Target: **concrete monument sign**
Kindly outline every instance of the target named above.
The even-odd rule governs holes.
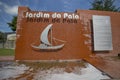
[[[60,12],[54,12],[36,11],[31,11],[29,8],[25,7],[19,7],[18,13],[17,28],[16,48],[16,52],[15,59],[20,60],[50,60],[69,59],[79,59],[87,57],[91,52],[90,51],[90,50],[84,42],[86,38],[85,37],[83,34],[84,33],[83,28],[84,27],[81,23],[80,19],[80,15],[76,13]]]
[[[17,26],[16,37],[15,60],[59,60],[78,59],[87,58],[93,56],[92,54],[101,53],[110,53],[115,54],[113,53],[118,53],[120,52],[119,48],[120,40],[119,34],[120,36],[119,30],[120,22],[119,24],[120,18],[120,13],[114,12],[103,11],[83,10],[76,10],[78,11],[72,13],[68,12],[57,12],[37,11],[33,11],[26,7],[19,7],[18,12]]]

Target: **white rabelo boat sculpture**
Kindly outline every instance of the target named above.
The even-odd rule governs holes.
[[[64,44],[56,45],[51,44],[53,43],[53,40],[56,40],[64,43],[65,41],[54,38],[53,39],[52,32],[52,24],[49,24],[43,31],[41,34],[40,38],[41,44],[38,46],[33,45],[31,46],[35,49],[44,50],[58,50],[62,48],[63,48]],[[51,42],[49,42],[48,38],[48,34],[50,30],[50,36]]]

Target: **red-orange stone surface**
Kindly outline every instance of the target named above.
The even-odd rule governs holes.
[[[16,51],[15,58],[17,60],[50,60],[69,59],[79,59],[86,58],[92,55],[93,54],[103,53],[103,54],[107,53],[116,54],[120,52],[120,31],[119,33],[120,27],[120,13],[116,12],[99,11],[85,10],[77,10],[74,14],[76,14],[80,16],[80,19],[77,20],[77,23],[67,22],[62,23],[63,18],[64,17],[60,18],[60,22],[52,22],[52,18],[49,18],[49,22],[27,22],[27,19],[24,17],[22,16],[25,16],[26,12],[36,13],[37,11],[32,11],[26,7],[19,7],[18,13],[17,28],[17,35],[16,48],[15,53]],[[93,49],[93,43],[92,20],[92,15],[99,15],[106,16],[110,16],[111,20],[112,34],[113,45],[113,49],[112,51],[102,52],[94,52]],[[40,36],[42,32],[48,24],[53,24],[52,31],[53,29],[53,36],[58,39],[66,41],[64,44],[66,45],[62,48],[62,49],[54,51],[47,51],[35,50],[30,46],[33,44],[38,45],[41,43],[40,40]],[[48,12],[38,11],[39,12],[47,13],[51,14],[56,13],[54,12]],[[64,14],[63,12],[55,12],[62,15]],[[67,13],[69,14],[73,14],[74,13]],[[58,42],[57,44],[62,44]]]
[[[34,11],[30,11],[28,8],[24,7],[19,7],[18,15],[17,34],[16,49],[15,53],[16,51],[15,59],[20,60],[50,60],[67,59],[78,59],[86,57],[90,54],[90,51],[86,44],[85,46],[84,39],[85,41],[85,36],[83,36],[83,25],[82,25],[80,20],[77,20],[77,23],[69,23],[67,22],[63,23],[62,20],[64,18],[61,18],[61,22],[59,23],[54,23],[52,22],[52,18],[49,18],[49,22],[26,22],[27,20],[27,18],[23,17],[22,19],[22,15],[25,15],[26,10],[28,12],[36,13]],[[42,32],[46,27],[46,26],[50,24],[53,24],[52,29],[52,36],[58,39],[66,41],[64,44],[66,45],[62,48],[62,49],[54,51],[48,51],[36,50],[31,47],[32,43],[34,45],[39,45],[40,43],[40,36]],[[55,12],[44,12],[51,14]],[[63,44],[59,42],[58,42],[57,44]],[[61,15],[64,13],[60,13]],[[68,13],[71,14],[73,13]]]

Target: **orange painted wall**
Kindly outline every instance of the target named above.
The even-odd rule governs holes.
[[[92,38],[91,39],[89,39],[91,43],[92,52],[91,50],[91,52],[95,54],[107,54],[105,53],[110,54],[118,55],[116,54],[120,53],[120,30],[119,32],[120,28],[120,13],[118,12],[103,11],[89,10],[77,10],[77,12],[81,17],[82,22],[83,20],[83,24],[86,20],[87,23],[90,23],[90,25],[88,25],[89,30],[90,28],[91,35],[92,36],[92,32],[93,34],[92,30],[92,26],[93,28],[92,23],[92,15],[108,16],[110,16],[111,20],[112,38],[113,50],[109,51],[105,52],[107,51],[103,52],[105,51],[101,52],[103,51],[99,52],[94,52],[93,49],[93,44],[92,40],[93,37],[90,37]]]
[[[77,23],[73,23],[67,22],[64,23],[62,22],[63,18],[62,16],[61,21],[60,23],[54,23],[52,22],[52,18],[48,19],[51,21],[47,22],[26,22],[27,20],[28,19],[24,17],[26,12],[30,12],[34,13],[37,11],[32,11],[25,7],[19,7],[18,15],[17,28],[17,33],[16,48],[15,53],[16,51],[15,59],[20,60],[50,60],[67,59],[80,59],[86,57],[90,54],[90,50],[89,49],[84,43],[84,41],[85,37],[82,35],[83,33],[82,31],[83,27],[80,20],[77,20]],[[54,51],[48,51],[34,50],[31,46],[31,44],[38,45],[40,44],[40,36],[42,32],[48,24],[52,24],[51,23],[53,24],[52,31],[54,37],[58,39],[60,39],[66,41],[65,44],[65,45],[62,49]],[[42,12],[45,13],[53,14],[55,12]],[[63,13],[61,13],[59,14],[63,15]],[[70,13],[68,14],[73,14],[71,13]],[[76,12],[75,14],[77,14]],[[58,44],[60,44],[59,42]]]
[[[49,19],[49,22],[27,22],[27,19],[24,17],[26,12],[31,12],[33,13],[40,12],[52,14],[55,13],[55,12],[48,12],[38,11],[33,11],[26,7],[19,7],[18,11],[17,30],[17,36],[15,54],[15,59],[18,60],[56,60],[63,59],[61,60],[68,59],[80,59],[88,57],[93,54],[100,53],[112,53],[112,54],[120,52],[119,47],[120,49],[120,36],[119,28],[120,30],[120,13],[101,11],[83,10],[77,10],[74,14],[76,14],[80,16],[80,19],[76,21],[78,22],[76,23],[72,23],[68,22],[62,23],[63,17],[60,19],[60,23],[57,22],[53,23],[52,20],[52,18]],[[93,50],[92,31],[92,15],[106,15],[111,17],[112,32],[113,44],[113,50],[108,52],[94,52]],[[34,50],[31,46],[31,44],[38,45],[40,44],[40,36],[42,32],[48,24],[52,24],[51,23],[53,24],[53,28],[52,26],[53,32],[53,36],[58,39],[60,39],[66,41],[65,44],[65,45],[62,49],[54,51],[48,51]],[[61,12],[56,12],[57,13],[61,14],[62,15],[65,13]],[[74,13],[67,13],[69,14],[73,14]],[[62,43],[57,43],[60,44]]]

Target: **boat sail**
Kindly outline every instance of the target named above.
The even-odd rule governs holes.
[[[56,40],[54,39],[56,38],[52,38],[52,25],[54,24],[49,24],[43,31],[40,37],[41,44],[38,46],[36,46],[32,45],[33,48],[43,50],[56,50],[60,49],[65,45],[63,44],[54,46],[52,43],[52,39]],[[51,39],[51,42],[49,42],[48,38],[48,34],[50,30],[51,32],[51,37],[50,35]],[[57,40],[63,42],[64,42],[64,41],[56,39]]]

